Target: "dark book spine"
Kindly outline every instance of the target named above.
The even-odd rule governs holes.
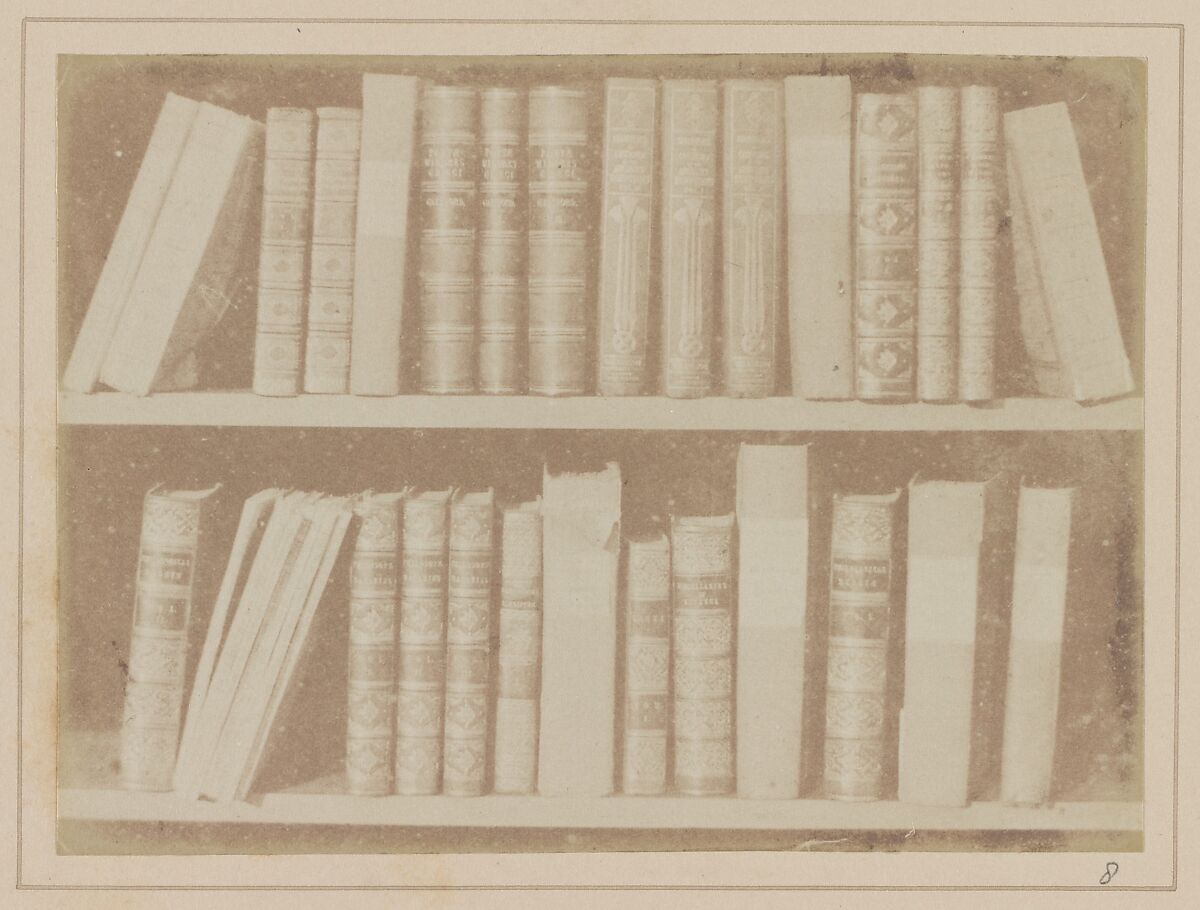
[[[599,332],[598,393],[605,396],[639,395],[645,390],[647,375],[648,338],[654,177],[656,141],[657,86],[653,80],[612,78],[605,81],[605,116],[603,150],[599,289]]]
[[[856,219],[856,383],[858,398],[872,400],[903,400],[913,398],[915,381],[915,327],[917,284],[916,205],[917,182],[916,109],[914,97],[903,94],[862,94],[857,97],[855,199]]]
[[[777,321],[782,299],[783,223],[783,140],[782,83],[763,80],[731,80],[723,84],[724,112],[722,224],[723,228],[723,329],[725,394],[736,397],[766,397],[776,391]]]
[[[670,542],[665,534],[645,540],[630,539],[627,552],[625,662],[625,723],[623,777],[623,791],[627,794],[654,795],[666,792],[670,707],[671,567],[670,562]]]
[[[349,389],[350,350],[359,154],[361,134],[361,111],[347,108],[322,108],[317,110],[318,124],[317,130],[307,334],[304,370],[304,391],[312,393],[346,393]]]
[[[893,541],[898,493],[886,496],[834,496],[830,575],[830,609],[826,696],[825,777],[826,796],[834,799],[873,800],[883,796],[887,710],[887,662],[893,586]]]
[[[397,738],[395,761],[395,792],[406,795],[436,794],[441,788],[445,670],[448,521],[448,491],[416,495],[405,502],[401,571],[400,624],[398,647]]]
[[[475,391],[475,377],[477,306],[475,279],[475,242],[478,166],[477,130],[478,96],[473,88],[429,85],[423,93],[421,108],[420,152],[422,229],[420,239],[421,389],[427,393],[462,394]]]
[[[718,102],[716,82],[704,81],[669,80],[662,83],[663,114],[662,161],[662,353],[663,390],[670,397],[703,397],[711,391],[716,289],[716,231]]]
[[[485,789],[489,707],[491,606],[494,512],[493,493],[466,493],[451,504],[447,632],[443,791],[448,795],[469,796],[481,795]]]
[[[677,518],[672,521],[673,679],[674,779],[676,789],[682,794],[708,796],[731,793],[735,784],[733,728],[733,645],[732,515],[708,518]]]
[[[398,549],[402,501],[370,497],[358,506],[359,525],[350,566],[348,697],[346,760],[347,791],[360,795],[385,795],[392,792],[395,733],[395,627],[398,586]]]
[[[186,676],[189,620],[197,581],[197,564],[208,497],[180,496],[154,489],[145,496],[140,541],[134,612],[120,741],[120,785],[129,790],[171,790],[181,725],[182,707]]]
[[[529,389],[532,393],[551,396],[578,395],[586,392],[588,317],[588,198],[592,153],[589,147],[587,92],[554,86],[532,89],[529,96],[529,250],[528,271],[529,333]]]
[[[307,249],[311,224],[313,164],[313,112],[304,109],[272,108],[267,113],[260,255],[259,262],[253,389],[257,394],[287,396],[299,394],[301,387]]]
[[[526,164],[523,133],[526,121],[526,96],[522,90],[489,87],[480,93],[480,197],[478,242],[479,282],[479,324],[478,369],[479,391],[489,394],[514,394],[524,390],[522,365],[527,213],[525,208]]]

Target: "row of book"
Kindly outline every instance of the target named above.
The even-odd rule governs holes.
[[[271,108],[266,117],[253,386],[262,395],[436,393],[767,396],[786,392],[812,399],[984,401],[997,397],[997,347],[1012,340],[1001,336],[1001,221],[1009,213],[1020,333],[1038,392],[1090,401],[1127,394],[1134,385],[1068,108],[1061,102],[1002,114],[995,86],[922,86],[909,93],[854,93],[848,76],[795,76],[780,80],[603,80],[600,134],[589,111],[599,96],[593,87],[481,88],[423,83],[416,77],[366,74],[360,108]],[[229,279],[242,241],[263,127],[247,119],[170,94],[162,110],[62,383],[69,390],[90,392],[98,382],[135,394],[194,384],[194,343],[228,304]],[[407,380],[411,358],[418,362],[415,390]]]
[[[326,589],[333,572],[345,573],[345,760],[348,791],[360,795],[526,793],[559,796],[668,793],[786,799],[800,797],[814,742],[823,742],[823,791],[828,798],[864,800],[890,797],[889,768],[897,768],[899,799],[919,804],[964,805],[988,792],[1016,804],[1039,804],[1051,797],[1076,489],[1017,486],[1002,474],[980,482],[914,479],[907,492],[833,494],[830,523],[816,519],[821,483],[808,446],[742,444],[738,458],[735,514],[671,517],[669,528],[622,536],[621,469],[614,462],[598,473],[545,474],[539,499],[498,509],[491,491],[405,491],[344,497],[268,489],[246,500],[219,587],[210,605],[194,603],[202,567],[197,556],[216,491],[152,491],[146,496],[120,764],[123,785],[217,800],[242,799],[254,789],[283,704],[295,682],[318,612],[338,611]],[[189,660],[187,626],[210,615],[199,658]],[[824,656],[823,680],[813,679],[811,648],[819,639]],[[820,733],[805,720],[822,685]],[[827,596],[827,631],[809,606]],[[321,689],[342,671],[321,665]]]

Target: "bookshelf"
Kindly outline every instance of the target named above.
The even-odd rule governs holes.
[[[68,789],[60,792],[59,818],[83,821],[163,823],[226,823],[427,827],[775,830],[1004,831],[1140,831],[1143,807],[1136,802],[1069,802],[1046,807],[1014,807],[988,801],[961,808],[912,806],[897,802],[847,803],[829,800],[741,800],[732,798],[646,797],[617,796],[589,799],[489,795],[465,800],[452,797],[357,797],[335,792],[284,791],[265,795],[258,801],[225,805],[181,800],[169,793],[138,793],[109,789]]]
[[[752,800],[730,797],[352,796],[339,772],[268,786],[245,801],[217,803],[119,789],[114,768],[133,598],[140,496],[156,481],[185,488],[221,482],[233,501],[269,486],[356,491],[486,482],[512,502],[538,495],[542,466],[552,457],[627,464],[626,515],[661,515],[682,502],[710,514],[733,509],[733,462],[740,442],[761,441],[827,446],[837,472],[830,488],[901,487],[918,471],[1007,471],[1049,482],[1095,481],[1096,537],[1111,533],[1118,552],[1094,579],[1099,630],[1089,640],[1089,659],[1108,658],[1096,688],[1125,686],[1110,713],[1131,712],[1103,729],[1118,732],[1101,746],[1114,756],[1138,736],[1141,601],[1136,554],[1144,400],[1136,395],[1088,405],[1056,398],[1004,397],[978,405],[807,400],[802,398],[564,397],[406,394],[390,397],[309,394],[291,398],[261,397],[247,390],[253,355],[253,294],[245,292],[205,348],[204,390],[134,396],[116,392],[62,393],[58,401],[63,513],[63,653],[78,664],[63,671],[58,817],[65,824],[236,827],[223,852],[238,852],[258,827],[397,828],[420,850],[420,830],[578,830],[582,850],[603,840],[584,833],[674,831],[705,833],[838,831],[902,835],[908,832],[958,832],[988,850],[1003,832],[1142,832],[1140,769],[1113,762],[1094,775],[1077,775],[1049,806],[1002,805],[994,792],[962,808],[821,799]],[[168,90],[221,99],[253,117],[282,102],[274,82],[288,81],[299,106],[359,105],[362,72],[440,73],[445,62],[419,58],[330,58],[322,63],[284,62],[274,79],[263,81],[250,59],[222,58],[212,64],[178,63],[161,70],[125,62],[132,70],[67,81],[72,103],[63,105],[77,157],[62,169],[63,198],[77,200],[63,216],[59,321],[65,359],[112,237],[96,227],[119,213],[134,173],[102,143],[83,143],[134,78],[142,80],[147,99]],[[1122,330],[1140,372],[1139,268],[1120,257],[1141,246],[1135,151],[1124,125],[1120,79],[1076,60],[1055,80],[1033,80],[1041,63],[983,58],[913,58],[913,75],[897,79],[884,58],[862,55],[833,61],[833,69],[853,76],[856,91],[893,91],[924,82],[982,80],[1000,84],[1005,108],[1081,98],[1073,110],[1086,172],[1125,167],[1132,179],[1103,181],[1094,200],[1114,282]],[[778,77],[825,68],[826,60],[799,55],[750,59],[678,58],[674,73],[705,78]],[[468,78],[483,84],[503,78],[530,84],[557,77],[558,61],[472,62]],[[345,718],[315,711],[312,745],[329,769],[341,761]],[[1017,344],[997,348],[1002,396],[1032,394]],[[1004,263],[1002,331],[1016,338],[1016,298],[1010,263]],[[608,59],[579,63],[592,81],[623,70]],[[154,114],[147,108],[128,137],[130,148],[144,142]],[[1094,721],[1100,713],[1082,698],[1069,709]],[[1113,659],[1108,627],[1128,655]]]
[[[701,399],[572,397],[556,399],[531,396],[455,396],[415,395],[375,398],[341,395],[306,395],[293,398],[265,398],[243,391],[161,393],[142,398],[111,392],[86,395],[63,394],[59,406],[60,425],[151,426],[472,428],[489,429],[606,429],[766,431],[1068,431],[1097,430],[1140,431],[1143,423],[1143,401],[1136,397],[1087,406],[1068,400],[1041,398],[1008,398],[977,407],[964,404],[876,404],[854,401],[817,402],[785,397],[758,399],[705,398]]]

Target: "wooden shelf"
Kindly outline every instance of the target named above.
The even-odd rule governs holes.
[[[67,789],[60,791],[59,818],[82,821],[192,823],[252,823],[426,827],[764,830],[868,830],[1141,831],[1142,809],[1141,803],[1105,802],[1075,802],[1037,808],[1012,807],[996,803],[976,803],[964,808],[914,806],[895,802],[850,803],[825,800],[744,800],[733,798],[646,797],[564,798],[525,796],[444,797],[354,797],[343,793],[287,792],[264,795],[255,801],[224,804],[182,800],[170,793],[151,793],[104,789]]]
[[[1143,400],[1134,397],[1088,406],[1066,400],[1037,398],[1007,399],[982,406],[958,404],[871,404],[860,402],[815,402],[789,397],[761,399],[712,398],[680,400],[657,397],[618,398],[582,397],[556,399],[533,396],[439,396],[417,395],[382,398],[312,395],[281,399],[260,397],[248,392],[178,392],[139,398],[119,393],[63,394],[58,405],[60,425],[149,425],[172,426],[470,428],[822,431],[1139,430],[1143,429]]]

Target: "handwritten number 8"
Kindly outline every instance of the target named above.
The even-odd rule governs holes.
[[[1102,885],[1106,885],[1110,883],[1115,876],[1119,867],[1116,862],[1108,862],[1106,865],[1106,870],[1098,882]]]

